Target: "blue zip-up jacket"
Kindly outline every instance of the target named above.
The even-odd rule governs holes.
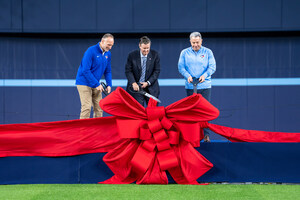
[[[111,61],[111,53],[110,51],[103,53],[98,42],[98,44],[95,45],[88,48],[84,55],[78,70],[76,78],[76,85],[85,85],[94,88],[98,87],[100,84],[99,82],[103,74],[104,74],[107,85],[112,87]]]
[[[211,50],[203,46],[202,45],[198,52],[196,52],[190,47],[183,50],[182,51],[179,58],[178,65],[178,69],[180,73],[184,76],[186,80],[185,83],[185,88],[188,89],[193,89],[193,84],[188,82],[187,80],[189,76],[200,78],[200,76],[204,75],[205,77],[205,81],[197,85],[197,89],[204,89],[211,88],[211,76],[216,70],[216,62],[213,54]]]

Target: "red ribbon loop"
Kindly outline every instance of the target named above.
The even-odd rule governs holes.
[[[199,153],[193,148],[192,144],[200,140],[200,130],[208,126],[206,121],[210,121],[218,117],[219,111],[208,102],[200,95],[193,95],[172,104],[166,107],[156,107],[156,102],[151,98],[146,109],[139,104],[134,98],[121,88],[118,88],[100,102],[100,106],[106,112],[112,115],[116,116],[116,120],[120,137],[128,140],[120,145],[120,149],[116,148],[104,158],[108,157],[109,165],[113,172],[125,182],[130,182],[137,181],[137,183],[165,183],[166,179],[166,175],[164,171],[168,170],[177,183],[192,183],[204,172],[212,167],[211,163],[203,159]]]

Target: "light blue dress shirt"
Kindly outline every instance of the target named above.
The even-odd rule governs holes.
[[[188,89],[193,89],[193,84],[188,82],[187,80],[189,76],[200,78],[200,76],[204,75],[205,77],[205,81],[197,85],[197,89],[204,89],[211,88],[211,76],[216,70],[216,62],[213,54],[211,50],[203,46],[201,46],[200,50],[197,52],[192,49],[192,47],[187,48],[181,51],[181,52],[178,63],[178,69],[180,73],[184,76],[186,80],[185,83],[185,88]]]

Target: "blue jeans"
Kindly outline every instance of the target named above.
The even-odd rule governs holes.
[[[201,94],[206,100],[210,102],[211,96],[211,88],[206,88],[208,89],[199,89],[197,90],[197,94]],[[193,89],[187,89],[186,88],[187,96],[191,96],[193,93]],[[209,135],[209,132],[207,128],[205,129],[204,130],[204,135]]]

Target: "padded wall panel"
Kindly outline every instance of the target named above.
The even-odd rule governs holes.
[[[0,158],[1,167],[0,168],[0,184],[32,184],[43,183],[47,184],[62,183],[68,184],[75,183],[79,183],[79,161],[80,157],[76,156],[71,157],[55,157],[57,158],[49,157],[10,157]]]
[[[74,119],[78,119],[80,111],[80,101],[76,86],[72,87],[32,87],[32,105],[34,105],[32,108],[32,119],[34,122],[53,121],[69,120]]]
[[[24,32],[48,32],[46,31],[52,32],[59,31],[60,27],[60,0],[45,0],[41,1],[31,0],[23,0],[23,28]]]
[[[247,111],[245,112],[247,125],[247,129],[255,130],[268,131],[275,131],[275,123],[274,119],[276,107],[275,106],[275,100],[276,102],[275,93],[275,86],[250,86],[252,87],[247,87]]]
[[[62,30],[66,30],[75,31],[73,30],[81,31],[79,30],[86,31],[91,31],[96,30],[97,20],[97,13],[96,0],[61,0],[60,3],[60,20],[61,28]]]
[[[133,27],[134,18],[133,9],[133,0],[122,1],[116,0],[112,0],[108,1],[104,0],[99,0],[101,1],[97,1],[97,29],[101,32],[131,32],[134,30]],[[145,23],[149,23],[147,22],[142,22]],[[144,8],[143,11],[145,10]]]
[[[265,30],[280,29],[281,27],[281,19],[282,15],[281,10],[281,0],[267,0],[263,1],[259,0],[245,0],[245,30],[249,29],[258,30],[256,29]]]
[[[147,32],[148,31],[152,31],[156,32],[157,30],[162,31],[169,31],[170,27],[170,15],[169,0],[154,0],[150,1],[146,0],[133,0],[133,9],[134,13],[133,18],[134,26],[134,30]]]
[[[291,86],[285,87],[281,86],[277,86],[275,89],[275,97],[274,97],[276,105],[275,113],[274,117],[275,123],[275,127],[276,131],[295,132],[299,132],[300,106],[300,87],[298,86]]]
[[[93,154],[88,154],[80,156],[80,172],[79,170],[80,176],[80,183],[95,183],[99,182],[104,181],[113,176],[114,175],[107,165],[104,163],[103,159],[104,153],[97,153]]]
[[[30,87],[5,87],[4,90],[4,104],[1,106],[4,106],[5,118],[3,119],[5,119],[4,123],[6,124],[19,123],[30,123],[32,119],[32,95],[31,91],[32,91]]]
[[[11,29],[11,14],[12,16],[11,9],[12,11],[11,6],[11,1],[5,0],[0,0],[0,30],[3,29]]]
[[[284,29],[293,30],[299,30],[300,26],[300,19],[299,21],[300,15],[300,11],[299,13],[300,8],[300,4],[298,0],[283,0],[282,3],[282,25]]]
[[[222,77],[231,78],[247,78],[246,70],[248,65],[245,61],[245,54],[246,48],[241,48],[241,44],[246,45],[250,39],[240,38],[231,39],[229,38],[222,38],[222,40],[217,39],[203,38],[203,46],[210,48],[213,52],[216,62],[217,67],[216,71],[213,75],[213,78],[218,78]]]
[[[299,171],[300,165],[299,158],[300,154],[299,147],[300,143],[227,143],[201,143],[200,147],[196,149],[212,163],[214,164],[214,167],[197,180],[201,182],[276,182],[291,183],[300,183],[300,178]],[[104,153],[96,153],[84,155],[68,157],[58,157],[54,158],[44,157],[12,157],[0,158],[0,184],[27,184],[38,183],[42,184],[49,183],[96,183],[110,178],[113,174],[102,160]]]
[[[170,29],[173,30],[186,31],[188,32],[193,31],[197,31],[202,30],[207,28],[207,18],[206,1],[204,0],[186,0],[184,1],[170,1]]]
[[[244,27],[244,1],[238,0],[229,0],[225,1],[221,0],[211,0],[207,1],[207,28],[210,30],[232,30],[243,29]]]
[[[12,7],[11,14],[12,14],[11,19],[11,29],[14,31],[18,32],[22,31],[22,0],[11,0],[12,4],[11,3]]]

